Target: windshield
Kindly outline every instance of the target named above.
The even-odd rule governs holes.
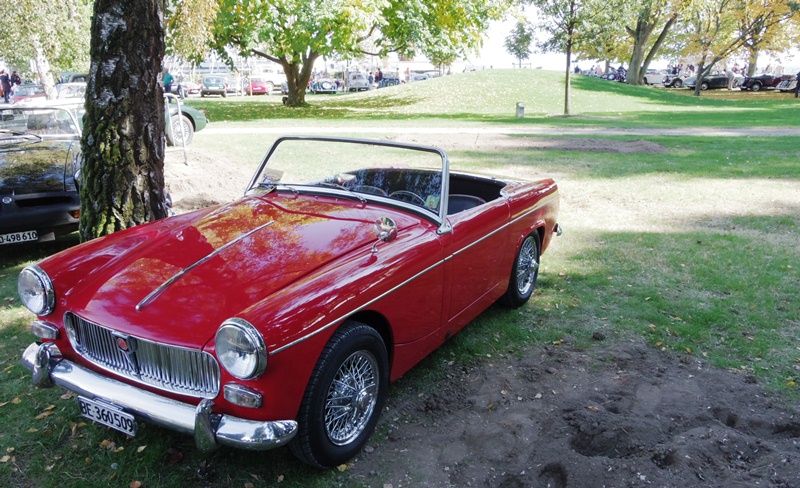
[[[270,191],[274,189],[300,192],[305,191],[344,195],[364,201],[371,200],[404,207],[417,212],[422,212],[441,221],[441,202],[446,190],[447,157],[444,152],[434,147],[399,144],[386,141],[369,141],[353,139],[302,137],[288,137],[277,140],[253,179],[250,188]]]
[[[53,107],[20,107],[0,109],[0,142],[4,142],[21,137],[50,138],[59,138],[80,136],[80,124],[84,110],[83,105],[76,105]]]

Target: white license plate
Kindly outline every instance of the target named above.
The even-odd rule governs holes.
[[[135,435],[137,426],[133,415],[123,412],[119,407],[100,401],[91,400],[78,396],[78,402],[81,414],[85,417],[131,436]]]
[[[0,245],[7,244],[12,244],[24,242],[29,241],[34,241],[38,240],[38,236],[37,231],[33,230],[32,231],[28,231],[5,234],[0,234]]]

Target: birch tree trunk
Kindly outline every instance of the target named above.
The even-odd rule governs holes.
[[[86,98],[86,113],[81,144],[84,158],[80,183],[81,208],[80,237],[87,240],[150,221],[166,217],[168,213],[164,189],[164,154],[165,150],[163,89],[158,83],[164,51],[164,0],[95,0],[91,31],[91,63]]]

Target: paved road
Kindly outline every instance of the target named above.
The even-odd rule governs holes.
[[[219,128],[209,127],[201,132],[208,135],[235,134],[339,134],[343,133],[376,134],[517,134],[544,135],[584,135],[687,136],[736,137],[743,136],[800,136],[800,128],[680,128],[676,129],[660,128],[587,128],[544,126],[525,127],[515,126],[433,127],[360,127],[356,126],[318,127],[289,126],[287,127],[261,127]]]

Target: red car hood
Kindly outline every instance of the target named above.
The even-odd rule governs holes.
[[[57,315],[72,311],[84,319],[129,334],[185,347],[200,347],[212,338],[221,323],[314,270],[357,248],[367,246],[375,241],[374,221],[383,216],[393,217],[401,229],[417,221],[407,215],[382,207],[364,207],[360,202],[322,197],[302,196],[273,193],[262,197],[246,198],[232,204],[145,225],[93,241],[50,258],[40,264],[52,277],[58,302]]]

